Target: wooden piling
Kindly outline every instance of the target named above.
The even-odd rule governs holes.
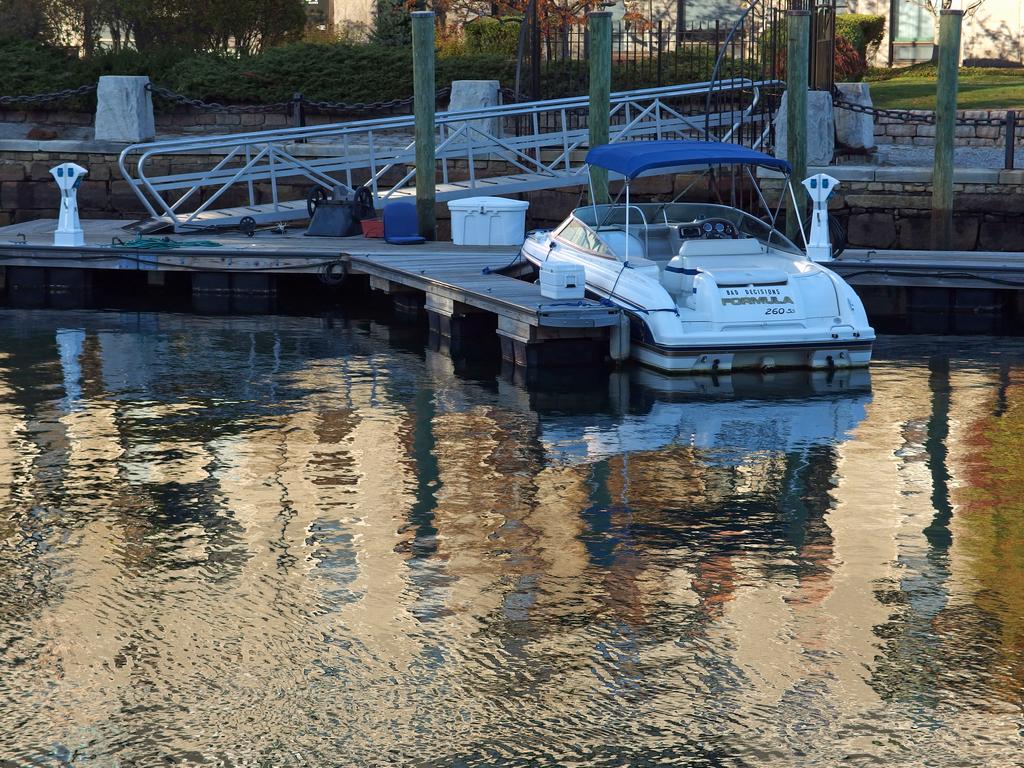
[[[953,207],[954,203],[953,182],[954,148],[958,86],[958,72],[963,14],[963,10],[941,10],[940,17],[937,92],[936,101],[936,131],[933,176],[932,209],[932,250],[951,250],[953,241]]]
[[[431,11],[416,11],[411,14],[412,19],[414,107],[415,125],[416,201],[418,222],[420,234],[429,240],[436,239],[436,191],[435,112],[436,89],[435,80],[435,14]]]
[[[611,67],[611,12],[603,11],[588,14],[589,48],[589,110],[588,123],[590,148],[609,142]],[[590,167],[590,179],[595,203],[609,203],[608,182],[608,173],[606,169]]]
[[[1018,113],[1014,110],[1008,110],[1006,115],[1005,126],[1006,136],[1004,170],[1014,170],[1015,166],[1016,130]]]
[[[806,217],[808,206],[807,194],[801,182],[807,175],[807,96],[809,84],[810,16],[809,10],[790,10],[786,12],[787,30],[787,68],[786,72],[787,90],[787,158],[792,167],[793,185],[802,219]],[[801,242],[799,219],[791,200],[787,202],[787,234],[796,244]]]

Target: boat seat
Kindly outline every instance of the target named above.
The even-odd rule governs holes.
[[[702,239],[684,240],[679,249],[679,255],[685,257],[706,257],[752,255],[763,253],[763,248],[758,240],[753,238],[742,238],[738,239],[716,239],[708,240]]]
[[[671,239],[673,231],[671,227],[661,224],[650,225],[630,224],[629,229],[630,241],[629,250],[631,262],[635,253],[643,254],[645,258],[657,262],[666,262],[677,254],[678,246]],[[618,258],[622,259],[624,252],[626,228],[624,224],[609,224],[594,229]],[[635,250],[635,243],[640,243],[639,249]]]
[[[701,270],[713,279],[718,286],[723,287],[729,286],[766,285],[785,285],[788,281],[788,276],[784,270],[765,268],[710,268],[705,267]]]

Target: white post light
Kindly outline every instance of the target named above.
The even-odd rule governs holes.
[[[74,163],[64,163],[49,170],[61,192],[61,200],[58,226],[54,233],[54,245],[61,246],[84,246],[84,235],[80,222],[77,204],[77,191],[88,170]]]
[[[839,184],[838,180],[824,173],[820,173],[806,179],[803,183],[813,204],[813,211],[811,225],[810,236],[807,247],[807,255],[813,261],[818,262],[829,261],[833,258],[828,225],[828,200],[834,193]]]

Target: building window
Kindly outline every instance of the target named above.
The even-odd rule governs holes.
[[[893,27],[893,64],[927,61],[931,59],[934,40],[934,20],[931,14],[910,0],[894,0]]]

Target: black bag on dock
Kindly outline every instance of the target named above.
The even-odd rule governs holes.
[[[374,214],[372,197],[367,189],[361,187],[353,194],[348,194],[338,188],[328,197],[322,187],[314,187],[307,198],[307,205],[311,218],[309,226],[304,234],[308,236],[327,237],[347,237],[361,235],[360,219],[365,218],[372,218]]]

